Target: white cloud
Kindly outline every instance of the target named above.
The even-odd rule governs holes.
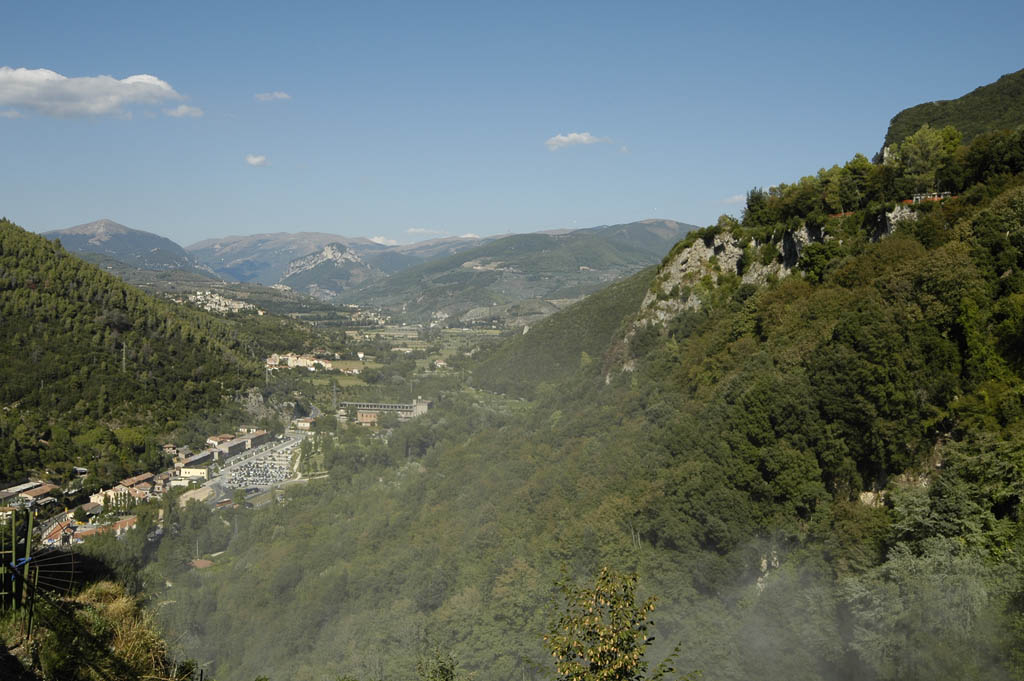
[[[164,111],[168,116],[175,117],[201,117],[205,114],[201,108],[182,104],[175,108],[166,110]]]
[[[559,134],[544,141],[549,150],[554,151],[566,147],[576,145],[586,145],[612,142],[607,138],[599,138],[592,135],[588,132],[577,133]]]
[[[23,114],[15,110],[0,110],[0,118],[15,119],[23,117]]]
[[[381,245],[388,246],[394,246],[400,243],[396,240],[382,236],[374,236],[369,238],[370,241]]]
[[[272,92],[258,93],[253,96],[256,100],[264,102],[278,100],[288,100],[292,97],[287,93],[280,91],[274,91]]]
[[[746,196],[743,194],[736,194],[721,200],[721,203],[725,204],[734,205],[744,204],[746,201]]]
[[[126,108],[135,105],[151,106],[183,99],[168,83],[154,76],[145,74],[133,75],[120,80],[108,75],[70,78],[48,69],[13,68],[2,66],[0,70],[0,106],[12,107],[19,113],[30,111],[51,117],[112,116],[131,117],[131,112]]]
[[[446,236],[449,234],[443,231],[424,228],[410,228],[405,231],[411,235],[421,235],[442,236]]]
[[[481,238],[478,234],[472,233],[468,233],[460,235],[460,238],[477,239]]]
[[[265,155],[247,154],[245,157],[245,162],[251,166],[256,167],[264,167],[269,165],[269,160]]]

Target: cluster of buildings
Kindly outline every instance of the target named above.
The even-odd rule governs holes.
[[[395,414],[400,422],[404,422],[416,417],[426,414],[432,405],[431,401],[418,398],[411,403],[348,402],[339,402],[338,420],[347,421],[350,417],[354,417],[354,422],[364,426],[376,426],[380,417],[385,414]]]
[[[266,431],[251,427],[242,427],[237,434],[227,434],[213,435],[206,440],[207,448],[195,454],[187,447],[178,449],[169,444],[164,446],[165,453],[173,456],[174,468],[158,475],[167,475],[167,483],[168,487],[187,486],[194,481],[204,481],[210,479],[210,466],[215,463],[221,463],[230,458],[246,451],[260,446],[270,441],[272,436]]]
[[[318,368],[330,371],[333,367],[331,361],[314,357],[310,355],[297,355],[293,353],[281,354],[274,353],[267,358],[265,362],[267,369],[290,368],[306,368],[313,372]],[[358,373],[357,369],[354,373]]]
[[[193,294],[189,294],[187,300],[208,311],[225,313],[230,312],[239,312],[247,310],[255,310],[259,315],[263,315],[265,311],[257,309],[255,305],[225,297],[217,293],[208,291],[197,291]]]
[[[952,198],[959,198],[952,195],[950,191],[943,192],[917,193],[913,195],[911,199],[907,199],[902,202],[905,204],[917,204],[925,202],[937,202]]]
[[[72,513],[66,512],[47,521],[42,528],[42,544],[46,546],[68,546],[81,543],[88,537],[100,534],[111,533],[119,537],[127,530],[133,528],[137,525],[138,519],[136,515],[122,516],[117,518],[111,522],[103,523],[95,523],[90,520],[83,522],[76,521]]]
[[[292,419],[291,425],[293,429],[307,432],[312,430],[316,421],[315,417],[304,417],[300,418]]]
[[[0,507],[19,508],[33,508],[50,504],[56,502],[56,498],[52,496],[52,492],[59,492],[59,486],[36,480],[13,486],[0,490]]]
[[[90,535],[111,532],[118,536],[137,525],[137,516],[125,514],[137,504],[152,499],[158,499],[169,489],[209,479],[211,465],[269,442],[272,437],[267,431],[251,427],[242,427],[237,434],[214,435],[206,440],[207,448],[195,455],[188,447],[179,447],[169,444],[163,447],[165,454],[173,457],[174,467],[156,474],[147,472],[124,479],[108,489],[101,489],[90,496],[88,502],[71,511],[66,510],[42,521],[40,526],[43,543],[52,546],[63,546],[79,543]],[[57,485],[36,480],[13,486],[0,490],[0,520],[18,509],[31,509],[58,502],[52,494],[61,492]],[[105,511],[122,512],[119,516],[105,522],[94,522],[93,518]],[[76,469],[76,473],[86,474],[85,469]]]
[[[102,489],[90,496],[89,503],[94,505],[101,510],[127,510],[138,503],[153,498],[158,498],[167,488],[167,479],[162,472],[159,479],[152,473],[144,473],[123,480],[109,489]]]
[[[338,402],[336,415],[339,422],[351,422],[366,426],[376,426],[381,416],[388,414],[395,414],[399,422],[405,422],[416,417],[426,414],[433,405],[432,401],[418,397],[410,403],[356,402]],[[291,427],[297,431],[312,431],[316,423],[316,417],[303,417],[291,420]]]
[[[391,317],[379,309],[360,308],[356,306],[349,306],[352,321],[365,326],[381,326],[391,322]]]

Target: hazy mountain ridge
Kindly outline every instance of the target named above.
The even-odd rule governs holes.
[[[182,282],[151,282],[146,270],[165,270],[172,279],[176,272],[218,276],[228,281],[269,285],[280,283],[325,302],[366,304],[385,307],[421,320],[458,318],[471,323],[493,318],[530,323],[609,283],[657,262],[666,249],[694,226],[669,220],[650,219],[637,222],[572,230],[564,229],[483,238],[472,235],[436,238],[410,244],[386,245],[364,238],[351,238],[323,232],[270,233],[207,239],[183,249],[169,239],[104,220],[46,234],[63,238],[68,249],[82,254],[123,278],[156,290],[188,288],[194,281],[183,274]]]
[[[443,253],[448,254],[479,243],[479,239],[456,238],[438,239],[403,245],[384,245],[362,237],[346,237],[341,235],[321,232],[304,232],[292,233],[281,232],[207,239],[185,247],[197,259],[224,277],[239,281],[261,283],[267,285],[281,282],[293,260],[318,252],[328,244],[337,243],[359,256],[367,266],[384,275],[397,271]]]
[[[667,250],[694,226],[669,220],[646,220],[640,222],[575,230],[567,232],[509,235],[402,271],[368,285],[353,296],[352,302],[400,308],[407,314],[421,318],[457,318],[480,308],[504,306],[523,301],[578,298],[659,261]]]
[[[318,252],[298,258],[290,262],[282,277],[282,282],[289,277],[308,271],[324,263],[333,263],[337,265],[342,265],[346,263],[352,263],[365,266],[364,262],[353,252],[340,243],[334,242],[325,246]]]
[[[354,239],[335,234],[316,232],[306,232],[290,233],[280,232],[207,239],[188,246],[186,250],[203,263],[225,278],[237,281],[261,283],[267,285],[278,283],[292,261],[318,251],[330,243],[337,243],[349,248],[358,243],[373,249],[377,245],[364,239]]]
[[[134,229],[105,218],[65,229],[44,232],[42,236],[51,239],[59,238],[66,249],[75,253],[104,255],[131,266],[149,270],[159,270],[180,269],[185,270],[206,269],[182,247],[170,239],[146,231]]]
[[[341,294],[346,290],[377,277],[384,276],[381,272],[370,267],[352,250],[337,242],[333,242],[324,246],[320,251],[296,259],[290,262],[279,283],[304,292],[317,298],[329,300]]]

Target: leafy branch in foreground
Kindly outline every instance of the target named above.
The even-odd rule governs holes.
[[[643,681],[646,677],[648,663],[644,658],[644,649],[655,640],[647,633],[654,623],[648,617],[655,607],[655,597],[650,597],[637,606],[636,601],[637,574],[633,573],[623,574],[606,567],[597,575],[593,588],[580,588],[565,580],[558,583],[564,600],[564,609],[544,638],[545,645],[556,660],[557,681]],[[674,672],[672,661],[680,650],[677,645],[672,654],[659,665],[651,677],[654,681]]]

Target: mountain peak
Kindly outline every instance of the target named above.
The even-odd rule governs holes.
[[[149,232],[133,229],[108,218],[101,219],[60,230],[46,232],[41,235],[51,239],[59,238],[66,249],[79,254],[93,253],[108,256],[129,265],[149,270],[190,269],[197,267],[195,260],[177,244],[169,239]]]
[[[360,257],[353,251],[340,242],[332,242],[325,245],[318,251],[292,260],[282,277],[282,281],[292,276],[312,269],[325,263],[333,263],[340,266],[349,263],[365,266]]]
[[[339,292],[354,285],[362,284],[376,274],[355,252],[339,242],[326,243],[319,251],[291,260],[279,283],[323,299],[332,299]]]
[[[95,244],[105,241],[115,235],[139,232],[108,218],[102,218],[95,221],[78,225],[65,229],[46,233],[46,236],[85,235],[93,237],[90,241]]]

